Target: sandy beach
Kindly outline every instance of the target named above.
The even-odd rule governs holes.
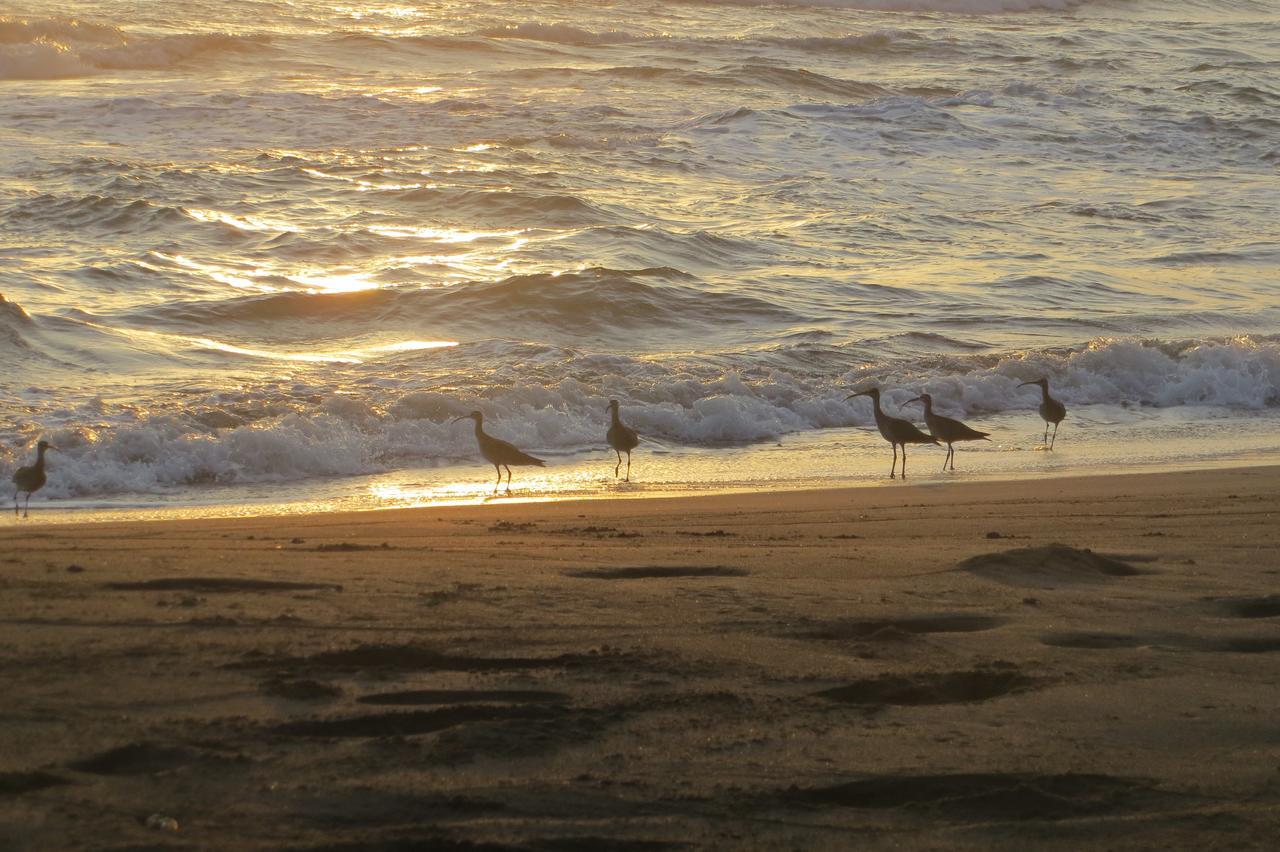
[[[7,522],[0,531],[0,610],[5,696],[0,724],[0,846],[6,849],[245,849],[1082,848],[1268,848],[1280,824],[1280,613],[1276,467],[1222,471],[644,500],[514,504],[279,518],[59,526]]]

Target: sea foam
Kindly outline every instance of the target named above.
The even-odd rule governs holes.
[[[562,351],[551,357],[527,357],[538,381],[513,371],[481,387],[395,391],[360,390],[312,384],[284,393],[277,387],[186,400],[181,409],[153,411],[89,400],[78,411],[61,408],[24,429],[25,440],[48,437],[61,449],[46,496],[59,497],[165,492],[198,485],[289,481],[321,476],[368,474],[410,466],[457,462],[475,456],[471,431],[451,421],[475,408],[487,412],[491,431],[524,447],[554,456],[602,446],[607,399],[621,398],[627,421],[653,445],[708,447],[777,440],[781,435],[825,428],[872,425],[869,405],[845,398],[853,391],[874,385],[883,388],[885,407],[892,411],[924,390],[932,394],[940,413],[972,419],[1024,410],[1033,418],[1039,391],[1018,385],[1033,378],[1049,377],[1052,392],[1078,414],[1092,405],[1127,406],[1133,409],[1215,406],[1228,414],[1280,406],[1280,339],[1237,338],[1215,341],[1157,341],[1100,339],[1078,348],[906,359],[830,372],[722,369],[714,365]],[[23,460],[12,450],[0,462],[0,477]]]

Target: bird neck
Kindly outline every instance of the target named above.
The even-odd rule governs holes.
[[[1042,392],[1042,399],[1045,403],[1051,400],[1051,399],[1047,385],[1039,385]]]
[[[35,468],[38,470],[43,470],[45,462],[45,453],[47,448],[43,447],[37,447],[37,458],[35,464]]]
[[[925,415],[928,416],[932,415],[932,404],[931,400],[921,400],[923,404],[924,410]]]
[[[885,415],[881,408],[879,397],[871,397],[873,404],[873,411],[876,422],[879,423],[884,419]]]
[[[618,408],[614,407],[611,410],[611,417],[612,425],[616,426],[621,425],[620,417]]]
[[[478,437],[484,436],[484,432],[482,426],[482,420],[475,420],[474,431],[475,435]]]

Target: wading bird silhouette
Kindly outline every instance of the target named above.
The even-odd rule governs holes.
[[[904,419],[892,417],[881,410],[879,388],[872,387],[866,390],[852,394],[845,401],[860,396],[868,396],[873,400],[875,421],[882,437],[893,445],[894,458],[891,468],[891,478],[895,478],[895,471],[897,464],[897,447],[902,445],[902,479],[906,479],[906,444],[911,443],[938,445],[938,441],[933,437],[922,432],[912,423]]]
[[[1064,404],[1050,396],[1047,378],[1042,378],[1032,381],[1021,383],[1019,388],[1031,385],[1038,385],[1042,392],[1042,401],[1038,409],[1040,415],[1046,424],[1043,443],[1048,444],[1048,449],[1053,450],[1059,425],[1066,415],[1066,408]],[[1048,427],[1050,423],[1054,425],[1052,440],[1049,435]]]
[[[950,469],[955,471],[953,442],[976,440],[988,440],[988,433],[978,431],[957,420],[936,414],[932,411],[932,399],[930,394],[924,393],[902,404],[904,405],[919,401],[923,403],[925,421],[933,437],[945,443],[948,449],[942,468],[945,472],[950,460]]]
[[[629,482],[629,474],[631,463],[631,452],[638,446],[639,438],[637,432],[621,422],[619,411],[619,401],[615,399],[609,401],[609,411],[611,415],[611,424],[607,433],[607,439],[610,447],[614,449],[618,456],[618,462],[615,468],[615,479],[619,474],[622,460],[621,453],[626,451],[627,457],[627,470],[625,481]]]
[[[475,425],[474,430],[481,454],[489,463],[494,464],[497,475],[494,492],[497,492],[502,480],[502,468],[506,467],[508,492],[511,486],[511,466],[545,466],[545,462],[520,450],[510,443],[489,435],[483,429],[483,414],[479,411],[472,411],[468,415],[457,418],[452,422],[456,423],[468,419],[474,420]]]
[[[37,457],[34,464],[20,468],[12,475],[12,481],[15,486],[14,505],[16,519],[19,511],[19,494],[25,492],[27,496],[23,517],[29,517],[29,503],[31,495],[46,484],[47,479],[44,467],[46,451],[50,449],[58,449],[42,439],[37,445]]]

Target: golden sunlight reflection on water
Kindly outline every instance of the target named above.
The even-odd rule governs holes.
[[[357,364],[379,354],[451,347],[458,345],[457,341],[433,341],[407,340],[381,345],[328,352],[283,352],[242,347],[206,338],[185,338],[192,344],[198,347],[259,358],[287,361],[322,363],[342,363]]]

